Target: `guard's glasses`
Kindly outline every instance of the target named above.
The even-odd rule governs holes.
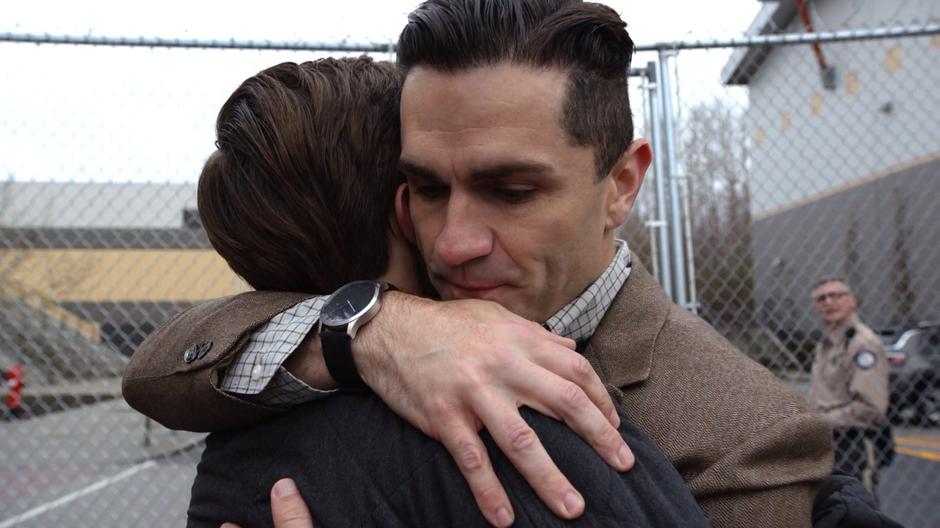
[[[828,300],[837,300],[849,294],[849,292],[845,291],[840,291],[836,292],[833,292],[821,294],[814,296],[814,299],[817,304],[822,304]]]

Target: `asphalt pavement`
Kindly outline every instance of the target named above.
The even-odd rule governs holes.
[[[882,511],[908,528],[935,528],[940,526],[940,429],[902,428],[894,428],[897,455],[892,465],[881,472],[879,476],[880,482],[877,488],[877,495]]]
[[[182,526],[196,464],[201,453],[203,435],[169,431],[147,421],[119,399],[25,420],[0,423],[0,528],[79,526],[113,527]],[[878,493],[883,511],[909,528],[934,528],[940,525],[940,429],[895,429],[898,455],[893,465],[882,473]]]
[[[120,398],[25,420],[0,422],[0,528],[71,526],[181,526],[185,524],[185,510],[204,435],[171,431],[156,425],[131,409]]]

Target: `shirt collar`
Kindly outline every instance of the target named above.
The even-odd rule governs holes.
[[[596,281],[547,320],[544,325],[554,333],[578,341],[588,339],[592,336],[612,303],[617,293],[623,286],[629,276],[632,266],[630,251],[625,241],[616,239],[616,252],[612,261]]]
[[[825,328],[826,339],[834,346],[841,347],[846,339],[846,333],[849,328],[853,328],[859,324],[859,319],[856,313],[853,313],[843,322],[841,324]]]

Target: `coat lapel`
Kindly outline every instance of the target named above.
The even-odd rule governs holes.
[[[647,271],[634,253],[632,269],[628,278],[605,315],[585,351],[585,356],[593,365],[604,382],[619,388],[645,380],[650,375],[655,342],[671,308],[671,303],[655,280]]]

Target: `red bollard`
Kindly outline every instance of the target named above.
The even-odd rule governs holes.
[[[23,366],[18,363],[15,363],[5,374],[7,389],[7,394],[6,401],[8,408],[12,411],[17,412],[22,410],[22,394],[24,386],[24,376],[25,372]]]

